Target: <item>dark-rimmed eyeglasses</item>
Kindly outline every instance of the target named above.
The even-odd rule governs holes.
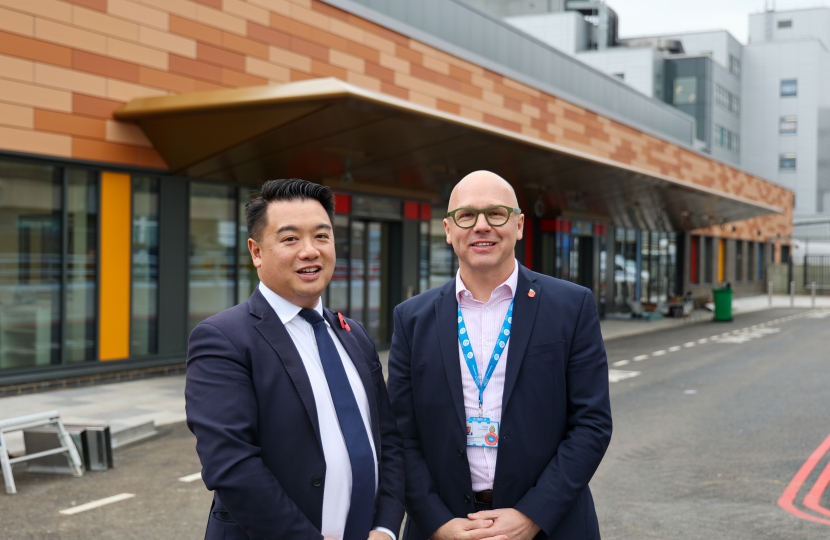
[[[506,224],[512,213],[521,214],[521,209],[501,205],[493,205],[483,209],[479,209],[464,207],[448,212],[445,217],[452,218],[457,226],[464,229],[472,228],[476,224],[479,214],[484,214],[486,222],[493,227],[499,227]]]

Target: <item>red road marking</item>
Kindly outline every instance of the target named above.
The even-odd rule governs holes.
[[[830,449],[830,435],[824,441],[813,453],[799,470],[794,477],[778,501],[778,506],[796,516],[805,519],[819,523],[830,525],[830,520],[823,519],[806,513],[795,507],[793,503],[800,489],[820,460]],[[815,496],[809,500],[815,501],[815,505],[818,506],[818,502],[830,479],[830,465],[828,465],[816,484],[807,496],[808,497]],[[819,489],[821,481],[824,481],[824,485]],[[830,515],[825,510],[822,514]],[[805,505],[806,507],[807,498],[805,498]]]
[[[820,500],[830,481],[830,462],[817,480],[815,485],[804,499],[803,502],[804,506],[816,512],[826,516],[830,516],[830,511],[820,505]]]

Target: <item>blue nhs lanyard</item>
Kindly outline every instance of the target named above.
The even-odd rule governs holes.
[[[510,335],[512,323],[513,301],[511,301],[504,321],[484,376],[483,380],[480,379],[477,365],[466,327],[463,318],[460,306],[458,308],[458,326],[459,342],[462,348],[462,351],[472,377],[479,390],[479,417],[482,417],[483,392],[488,384],[498,362],[502,356]]]

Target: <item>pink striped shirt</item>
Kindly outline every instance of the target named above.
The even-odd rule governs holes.
[[[486,303],[475,300],[464,284],[459,272],[456,277],[456,292],[457,298],[475,357],[480,376],[483,377],[490,359],[511,301],[514,297],[518,279],[518,261],[515,261],[514,271],[506,281],[495,289]],[[496,467],[497,448],[467,447],[467,454],[470,467],[473,491],[492,490]],[[488,384],[483,393],[482,411],[484,416],[496,422],[501,422],[503,392],[505,379],[507,355],[510,344],[509,339],[501,359],[498,363]],[[458,346],[464,401],[467,418],[479,416],[479,390],[471,375],[459,342]]]

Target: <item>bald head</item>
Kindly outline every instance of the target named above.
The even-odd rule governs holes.
[[[514,190],[508,182],[496,174],[489,171],[481,170],[470,173],[466,176],[453,188],[449,201],[449,210],[462,207],[484,208],[491,205],[498,204],[514,207],[518,207],[518,201]],[[481,201],[485,199],[491,201],[482,205]]]

